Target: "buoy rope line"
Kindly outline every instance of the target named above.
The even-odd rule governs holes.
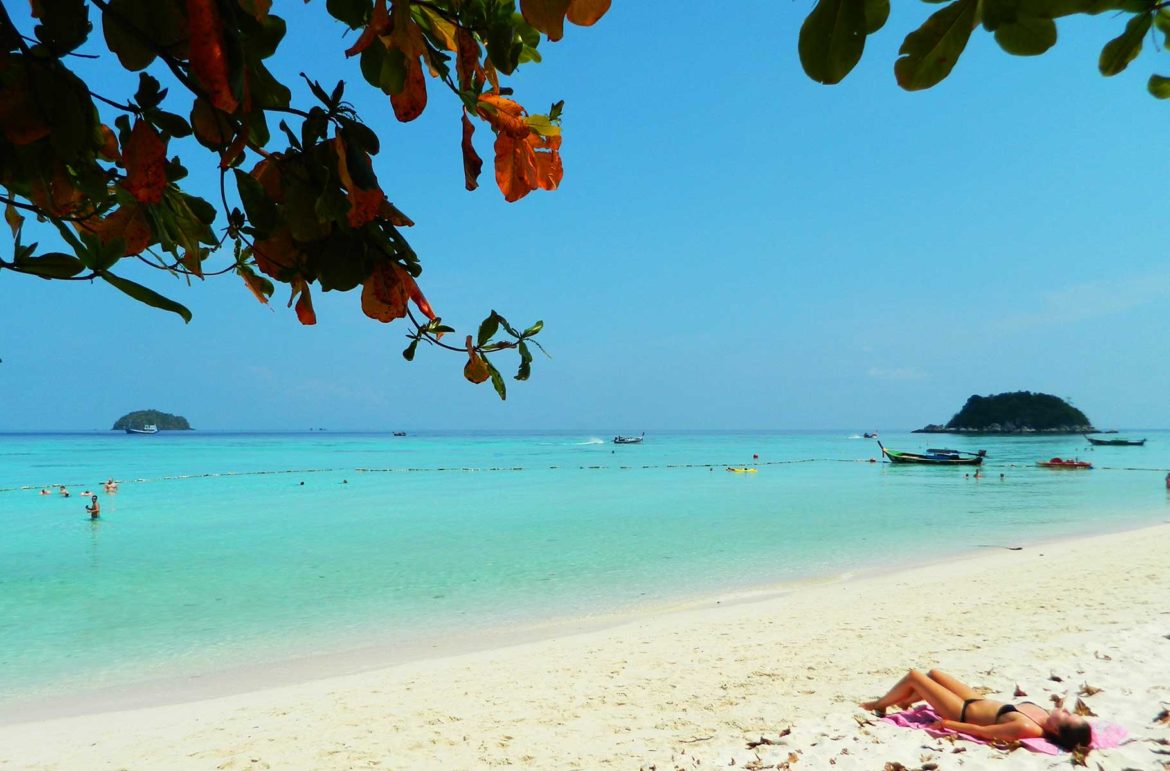
[[[212,478],[350,472],[361,473],[519,472],[541,470],[627,470],[752,468],[813,463],[872,463],[871,459],[806,458],[789,460],[755,461],[749,464],[721,463],[659,464],[629,465],[553,465],[537,467],[516,466],[468,467],[462,466],[440,467],[387,467],[317,468],[274,470],[211,472],[199,474],[170,475],[161,477],[118,480],[119,485]],[[51,485],[31,484],[5,488],[0,488],[0,493],[17,492],[30,490],[49,489],[53,495],[59,494],[53,489],[63,485],[67,487],[104,486],[104,480],[94,483],[55,483]],[[1163,468],[1097,466],[1095,470],[1110,471],[1164,472]],[[1006,468],[1034,468],[1027,464],[1009,464]]]

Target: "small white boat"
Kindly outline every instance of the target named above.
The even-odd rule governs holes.
[[[613,438],[613,443],[618,444],[639,444],[643,442],[644,436],[644,431],[642,434],[637,436],[628,436],[618,435]]]
[[[147,424],[139,428],[135,428],[129,427],[125,429],[126,433],[131,434],[154,434],[158,432],[158,427],[154,424]]]

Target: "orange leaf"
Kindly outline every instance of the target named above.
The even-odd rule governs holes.
[[[281,281],[289,281],[301,262],[302,254],[294,241],[288,226],[282,226],[274,231],[269,238],[255,241],[253,245],[253,253],[257,265],[264,274]]]
[[[499,133],[495,143],[495,169],[497,184],[509,203],[520,199],[537,187],[537,174],[535,152],[526,139],[517,139],[505,133]]]
[[[98,128],[101,140],[101,145],[97,152],[98,156],[105,160],[114,161],[120,160],[118,144],[117,139],[112,130],[106,124],[101,124]]]
[[[536,185],[545,190],[555,190],[563,178],[563,168],[559,151],[561,140],[560,135],[547,137],[534,133],[528,137],[528,144],[533,148],[536,168]]]
[[[347,221],[351,228],[359,228],[376,218],[379,214],[385,198],[383,191],[378,187],[370,189],[358,187],[354,181],[348,166],[349,160],[345,144],[339,135],[332,140],[338,159],[338,170],[340,179],[348,194],[349,209],[347,213]],[[370,164],[368,156],[362,151],[355,159],[365,164],[368,171]]]
[[[269,303],[268,295],[272,290],[272,286],[264,279],[258,276],[249,269],[244,268],[236,270],[243,279],[247,287],[260,303],[265,304]]]
[[[465,186],[468,191],[475,190],[478,186],[478,178],[481,172],[483,161],[476,152],[472,143],[474,127],[467,115],[466,109],[464,109],[462,119],[462,150],[465,175]]]
[[[375,267],[364,283],[361,300],[363,312],[371,318],[386,323],[405,316],[408,297],[408,289],[402,276],[410,277],[408,273],[400,266],[395,263],[384,263]]]
[[[191,71],[209,97],[213,105],[227,113],[234,113],[240,103],[230,86],[228,64],[223,42],[223,25],[218,11],[217,0],[186,0],[188,24]]]
[[[403,268],[403,281],[407,289],[410,299],[414,302],[421,312],[431,320],[435,319],[436,315],[418,286],[413,276]],[[443,335],[439,332],[438,338]]]
[[[134,125],[129,138],[123,147],[123,160],[127,173],[122,185],[140,202],[148,204],[156,204],[161,202],[167,182],[165,177],[166,149],[164,143],[151,125],[138,118]]]
[[[5,210],[5,220],[9,226],[14,237],[18,234],[23,225],[25,218],[21,215],[17,209],[12,203],[7,203]]]
[[[148,247],[154,239],[154,235],[143,211],[141,204],[136,203],[129,206],[122,206],[104,218],[90,218],[77,223],[79,230],[84,230],[93,234],[104,244],[119,238],[123,239],[125,246],[123,255],[127,256],[139,254]]]
[[[42,169],[31,181],[28,196],[35,205],[57,216],[74,214],[85,199],[81,191],[74,185],[66,167],[58,160],[54,160],[49,169]]]
[[[521,9],[523,17],[529,24],[547,35],[550,41],[556,41],[562,38],[564,21],[571,0],[521,0]]]
[[[258,162],[250,173],[261,185],[270,199],[279,204],[284,203],[284,197],[281,182],[281,172],[279,164],[280,156],[275,154]]]
[[[468,363],[465,365],[464,376],[468,381],[477,384],[485,382],[490,376],[490,372],[485,361],[475,350],[472,343],[472,338],[469,334],[466,338],[466,347],[469,357]]]
[[[526,137],[529,133],[530,129],[523,117],[525,109],[515,101],[490,93],[479,95],[480,106],[476,112],[490,124],[496,131],[510,134],[515,137]]]
[[[309,286],[303,278],[298,277],[293,284],[293,298],[297,298],[295,310],[299,321],[304,325],[316,325],[316,316],[313,308]],[[292,298],[290,298],[290,305],[292,302]]]
[[[611,0],[571,0],[567,13],[568,21],[581,26],[590,26],[600,19],[608,10],[611,4]]]
[[[384,199],[379,207],[378,215],[389,222],[393,225],[399,227],[409,227],[414,225],[413,221],[390,202]]]
[[[457,29],[456,38],[457,50],[456,65],[460,90],[470,90],[473,84],[473,78],[478,73],[483,78],[483,70],[479,62],[480,50],[479,45],[471,33],[461,27]]]
[[[427,96],[425,79],[419,59],[408,56],[405,61],[406,73],[404,87],[401,93],[391,94],[390,98],[395,115],[400,122],[409,122],[420,116],[427,104]]]
[[[393,0],[391,10],[391,31],[392,45],[402,51],[406,59],[414,59],[426,54],[426,47],[422,31],[412,17],[409,0]]]
[[[389,29],[390,19],[386,7],[386,0],[376,0],[370,20],[354,45],[345,51],[346,57],[351,57],[362,52],[379,36],[383,34]]]

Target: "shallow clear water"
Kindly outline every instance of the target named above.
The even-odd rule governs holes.
[[[990,452],[980,480],[971,469],[870,464],[878,445],[843,432],[649,435],[643,445],[613,446],[602,433],[484,435],[238,434],[186,432],[139,436],[112,434],[0,435],[0,703],[218,671],[302,655],[374,647],[393,661],[397,652],[446,636],[607,614],[788,582],[935,559],[984,546],[1013,545],[1163,521],[1169,507],[1164,477],[1170,465],[1170,433],[1148,431],[1146,448],[1089,448],[1081,437],[991,438],[882,434],[886,446],[909,451],[939,445]],[[1092,460],[1098,468],[1085,472],[1038,470],[1033,462],[1056,455]],[[103,517],[91,524],[80,492],[99,492]],[[74,496],[38,495],[41,486],[67,484]],[[123,482],[116,496],[101,493],[101,481],[112,475]],[[727,473],[725,466],[750,466],[758,453],[758,474]]]

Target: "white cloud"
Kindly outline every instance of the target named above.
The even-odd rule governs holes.
[[[989,329],[996,331],[1019,331],[1061,323],[1065,324],[1117,314],[1170,297],[1170,275],[1165,270],[1132,277],[1073,285],[1044,293],[1039,309],[1028,312],[1006,316],[990,324]]]

